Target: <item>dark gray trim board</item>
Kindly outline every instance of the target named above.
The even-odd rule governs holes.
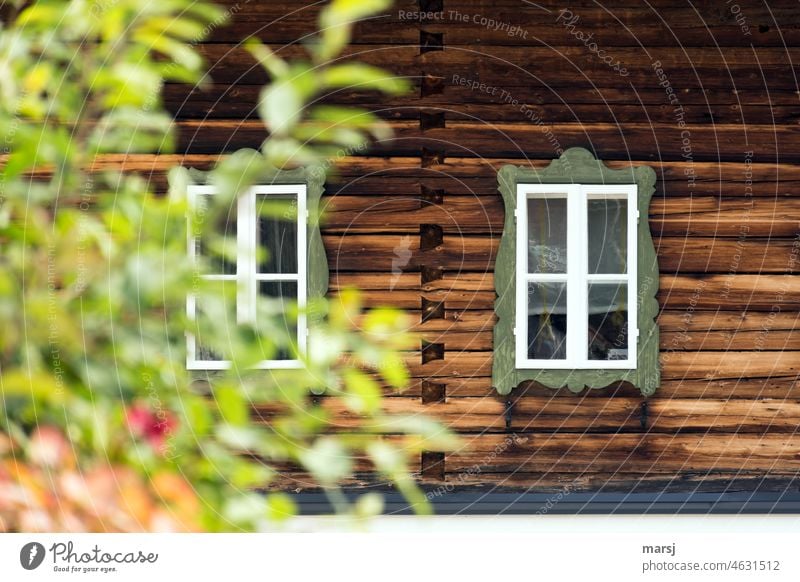
[[[455,492],[430,496],[436,515],[526,515],[549,514],[569,515],[682,514],[800,514],[800,491],[781,492],[684,493],[573,493],[559,497],[559,493],[508,493]],[[324,492],[308,492],[291,495],[299,507],[300,515],[327,515],[333,512]],[[398,493],[384,493],[385,504],[384,515],[408,515],[413,513],[407,501]],[[348,497],[355,498],[364,492],[347,492]]]

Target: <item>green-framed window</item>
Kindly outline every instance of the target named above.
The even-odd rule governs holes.
[[[301,367],[300,359],[306,351],[309,324],[306,307],[310,299],[324,297],[327,291],[329,274],[327,260],[319,227],[319,202],[323,191],[324,171],[319,166],[288,171],[274,170],[258,177],[257,183],[245,189],[222,215],[216,231],[235,252],[235,260],[220,260],[214,272],[201,274],[207,285],[217,286],[225,300],[234,302],[237,323],[254,323],[257,317],[256,302],[259,295],[286,305],[284,321],[292,349],[279,350],[255,366],[262,369]],[[188,370],[221,370],[231,367],[230,358],[205,347],[203,339],[189,332],[186,343],[186,364]],[[207,173],[192,169],[188,171],[195,183],[188,186],[189,202],[197,214],[207,203],[207,198],[218,193],[214,185],[207,182]],[[187,294],[186,308],[188,318],[193,321],[204,315],[200,299],[191,292]],[[197,234],[190,231],[187,242],[188,258],[193,262],[203,251],[203,242]],[[288,309],[288,305],[297,305],[298,310]],[[275,213],[278,208],[286,209],[283,213]]]
[[[631,382],[645,394],[652,394],[659,384],[657,311],[658,265],[647,219],[649,203],[654,190],[655,172],[646,166],[611,169],[583,148],[572,148],[543,170],[506,166],[499,172],[499,188],[505,204],[506,219],[495,271],[497,325],[494,332],[493,386],[504,395],[523,381],[532,380],[553,388],[567,387],[576,392],[586,387],[599,388],[621,381]]]

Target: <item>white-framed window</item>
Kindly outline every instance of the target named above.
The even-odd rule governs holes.
[[[541,184],[518,183],[517,190],[515,365],[521,369],[635,369],[637,349],[637,185]]]
[[[214,260],[213,272],[201,275],[202,279],[219,288],[220,296],[235,302],[236,322],[257,324],[257,301],[259,296],[270,298],[279,305],[287,304],[283,324],[300,354],[305,353],[307,325],[304,309],[307,298],[307,186],[303,184],[254,186],[238,197],[231,207],[214,226],[229,248],[235,248],[236,262],[219,259]],[[187,370],[221,370],[231,367],[231,361],[207,348],[201,338],[189,333],[187,337]],[[257,368],[291,368],[300,366],[300,362],[289,350],[280,350],[269,358],[258,363]],[[202,213],[207,197],[216,195],[216,188],[206,185],[190,185],[189,190],[189,203],[196,213]],[[190,228],[188,238],[188,255],[193,264],[204,250],[201,239]],[[199,296],[189,292],[186,306],[188,319],[194,321],[204,313]],[[281,201],[280,208],[292,208],[282,216],[274,211],[276,201]],[[295,302],[299,308],[295,318],[288,306]]]

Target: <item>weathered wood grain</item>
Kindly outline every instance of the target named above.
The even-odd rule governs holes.
[[[483,397],[449,397],[442,403],[423,403],[419,399],[406,397],[387,398],[383,405],[385,420],[371,424],[362,416],[349,409],[339,398],[321,397],[317,403],[328,418],[332,429],[345,432],[361,427],[383,434],[403,432],[391,422],[395,415],[427,415],[436,419],[449,429],[459,433],[569,433],[661,433],[665,434],[706,433],[735,433],[740,434],[795,433],[800,419],[800,401],[784,399],[688,399],[653,397],[646,400],[635,396],[617,396],[613,398],[578,397],[573,398],[553,393],[549,396],[513,396],[505,398],[490,394]],[[269,423],[271,419],[286,412],[285,408],[270,405],[256,407],[255,412],[259,421]]]
[[[792,275],[672,275],[662,274],[660,280],[659,303],[663,310],[684,310],[687,315],[699,310],[738,310],[776,312],[796,310],[800,305],[800,286],[796,285]],[[418,309],[421,295],[433,301],[444,301],[447,309],[460,310],[492,310],[496,295],[493,289],[493,276],[489,273],[464,273],[451,275],[421,285],[419,274],[405,273],[388,277],[379,273],[355,273],[332,273],[331,290],[335,291],[345,287],[361,288],[368,305],[392,305],[403,308]]]
[[[637,102],[633,87],[656,88],[660,82],[652,63],[659,62],[671,85],[681,91],[702,90],[708,88],[789,90],[794,82],[789,74],[796,66],[798,49],[794,47],[729,47],[722,51],[717,48],[665,47],[648,50],[641,47],[622,47],[614,50],[614,62],[619,61],[629,75],[623,76],[582,46],[524,47],[505,46],[501,47],[447,44],[446,50],[421,53],[418,46],[379,44],[352,46],[345,50],[341,59],[354,59],[377,66],[391,65],[392,72],[398,76],[418,78],[423,74],[441,77],[451,84],[453,75],[473,79],[510,92],[519,100],[518,87],[547,88],[551,90],[608,87],[628,89],[632,104]],[[268,80],[265,72],[242,47],[231,44],[205,44],[197,47],[208,63],[210,77],[215,83],[263,84]],[[303,58],[307,54],[296,43],[273,48],[284,58]]]
[[[731,143],[746,144],[745,149],[752,152],[751,161],[768,162],[775,160],[786,162],[800,162],[800,137],[792,126],[764,124],[688,124],[682,129],[674,123],[630,123],[623,125],[604,123],[550,123],[541,125],[536,123],[507,123],[501,128],[479,121],[455,121],[442,128],[421,130],[418,122],[404,121],[387,122],[394,132],[394,138],[374,143],[369,151],[376,154],[412,156],[419,155],[423,147],[451,157],[483,157],[489,155],[519,159],[538,158],[555,158],[568,147],[589,146],[603,159],[614,160],[629,159],[631,149],[642,152],[644,160],[653,161],[664,160],[719,161],[744,158],[744,150],[733,155],[726,154],[722,144]],[[229,152],[245,147],[258,148],[267,136],[262,122],[257,120],[184,120],[177,123],[177,152],[195,154]]]
[[[619,101],[614,98],[614,89],[590,91],[595,97],[593,102],[583,103],[571,98],[567,103],[563,95],[553,91],[541,91],[533,95],[529,89],[515,90],[516,104],[506,102],[501,94],[494,95],[476,92],[463,95],[463,87],[445,87],[443,93],[420,96],[421,79],[413,79],[414,88],[412,93],[400,97],[368,96],[356,92],[342,91],[330,94],[320,101],[329,104],[358,106],[376,112],[380,117],[390,120],[420,120],[420,111],[443,114],[445,123],[454,121],[527,122],[540,119],[545,123],[676,123],[675,108],[665,101],[663,90],[637,90],[638,100],[633,105],[629,96]],[[800,114],[800,106],[793,94],[784,92],[762,96],[754,90],[740,92],[738,103],[730,103],[730,93],[708,91],[703,92],[704,100],[698,103],[693,93],[681,98],[682,116],[686,123],[759,124],[775,124],[792,123]],[[165,107],[179,119],[258,119],[258,104],[261,85],[211,84],[202,87],[170,84],[165,87]]]
[[[726,5],[702,2],[682,3],[646,3],[621,2],[603,6],[577,1],[569,4],[571,12],[579,17],[578,27],[606,46],[739,46],[747,39],[757,46],[795,46],[800,40],[790,4],[771,1],[768,6],[752,3],[742,3],[748,29],[744,32]],[[394,4],[391,10],[357,25],[354,34],[354,44],[383,43],[413,44],[419,41],[419,29],[426,29],[444,32],[447,42],[481,45],[501,45],[536,46],[542,44],[575,46],[581,43],[556,22],[564,5],[553,2],[541,2],[534,6],[513,1],[493,2],[471,0],[449,1],[439,17],[409,17],[407,13],[421,10],[419,3],[413,0],[402,0]],[[320,7],[315,3],[293,5],[289,11],[279,3],[241,3],[235,0],[226,0],[223,4],[233,13],[232,24],[214,31],[211,42],[231,42],[254,34],[272,43],[291,43],[313,32]],[[482,17],[519,27],[521,31],[509,34],[507,30],[480,25]]]
[[[342,234],[325,234],[324,239],[331,269],[339,271],[368,272],[414,272],[423,267],[442,268],[448,271],[492,271],[500,238],[475,235],[446,235],[441,244],[431,248],[421,247],[419,237],[412,234],[390,233],[365,235],[346,232]],[[654,241],[661,271],[665,273],[727,273],[734,274],[785,273],[800,270],[800,241],[796,244],[792,239],[750,239],[745,236],[733,240],[709,237],[687,237],[660,237]],[[371,261],[364,261],[365,252],[369,254]]]
[[[741,471],[789,472],[800,470],[800,436],[779,434],[771,435],[716,435],[612,434],[523,435],[513,441],[502,454],[491,456],[492,451],[506,442],[505,437],[498,435],[478,435],[466,441],[461,451],[446,456],[447,472],[456,472],[473,468],[488,472],[577,472],[613,474],[617,472],[628,472],[672,474],[686,472],[725,471],[734,473]]]

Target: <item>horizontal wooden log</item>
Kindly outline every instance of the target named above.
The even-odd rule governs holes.
[[[768,378],[745,378],[704,380],[696,379],[663,379],[656,393],[657,398],[697,398],[740,399],[751,400],[764,398],[800,400],[800,383],[795,375],[782,376],[775,375]],[[403,394],[410,396],[420,396],[422,389],[422,382],[433,382],[444,387],[445,393],[449,397],[480,397],[495,396],[495,392],[488,377],[413,379],[409,387]],[[576,395],[565,389],[556,390],[533,383],[524,383],[515,389],[512,394],[516,397],[527,395],[546,397],[587,397],[603,399],[615,397],[640,397],[639,390],[629,385],[613,386],[595,390],[584,391]]]
[[[788,377],[800,375],[800,351],[764,351],[760,352],[724,351],[698,352],[674,351],[661,352],[660,360],[662,380],[703,380]],[[415,377],[435,379],[441,377],[470,377],[489,376],[491,372],[492,352],[445,352],[443,359],[422,363],[415,357],[409,357],[408,364],[411,375]]]
[[[326,189],[329,194],[406,196],[421,192],[422,184],[433,190],[439,188],[451,195],[497,197],[497,172],[505,163],[534,168],[546,167],[553,159],[531,159],[523,161],[506,158],[449,158],[430,167],[421,167],[421,157],[384,157],[365,156],[339,158],[330,170]],[[689,187],[685,173],[689,166],[686,162],[672,161],[649,162],[639,159],[627,161],[608,161],[609,167],[622,168],[632,165],[649,164],[657,171],[656,200],[662,196],[673,197],[703,196],[720,197],[752,197],[781,199],[800,196],[800,164],[746,163],[744,153],[738,162],[695,162],[692,166],[696,172],[697,182]],[[110,154],[97,157],[89,169],[94,173],[109,171],[138,172],[150,177],[159,185],[164,185],[166,171],[177,165],[209,170],[221,155],[215,154],[196,154],[190,155]],[[50,173],[44,168],[33,176],[44,177]],[[0,165],[6,157],[0,155]]]
[[[693,332],[680,331],[676,332],[660,331],[660,346],[663,351],[729,351],[751,351],[756,353],[764,351],[789,350],[800,350],[800,331],[773,330],[767,321],[764,329],[757,331],[726,331],[700,330]],[[451,329],[421,332],[420,336],[425,342],[443,344],[445,351],[487,351],[493,349],[493,337],[491,329],[482,332],[468,331],[460,331],[455,327]]]
[[[394,130],[394,137],[371,145],[370,151],[381,155],[406,156],[419,155],[424,147],[450,157],[506,157],[520,159],[559,156],[560,152],[571,147],[591,145],[600,159],[609,160],[629,159],[633,150],[646,160],[728,161],[741,158],[744,153],[729,147],[735,143],[745,143],[752,153],[751,161],[768,162],[776,159],[782,162],[797,162],[800,158],[800,138],[791,126],[776,125],[688,124],[682,129],[671,123],[630,123],[622,125],[603,123],[559,123],[541,125],[534,123],[507,123],[500,127],[481,122],[453,122],[442,128],[421,130],[418,122],[395,121],[387,123]],[[258,148],[267,136],[262,122],[255,120],[184,120],[177,123],[178,132],[177,151],[181,153],[208,153],[231,152],[244,147]]]
[[[354,91],[336,92],[322,99],[321,103],[367,108],[386,120],[420,120],[420,111],[443,114],[445,124],[453,121],[528,122],[538,119],[551,123],[675,123],[675,108],[664,101],[663,90],[639,92],[639,104],[631,105],[629,100],[618,104],[611,99],[603,100],[611,90],[595,97],[595,102],[583,103],[571,99],[566,104],[562,95],[551,92],[514,96],[518,103],[507,103],[500,94],[483,97],[485,93],[463,95],[463,91],[446,91],[442,94],[420,95],[420,80],[414,80],[416,85],[411,93],[398,97],[387,97]],[[198,86],[167,84],[164,90],[164,106],[178,119],[258,119],[258,104],[262,87],[257,85],[217,84]],[[740,95],[738,103],[732,103],[727,92],[721,102],[682,103],[684,122],[695,124],[709,123],[736,124],[792,124],[800,114],[800,104],[779,104],[779,97],[761,104],[765,97]]]
[[[568,433],[614,433],[623,432],[676,433],[700,432],[709,433],[795,433],[800,420],[800,401],[784,399],[694,399],[654,397],[645,401],[640,397],[564,397],[553,393],[548,397],[531,396],[501,397],[493,394],[478,398],[450,397],[443,402],[425,403],[414,397],[386,398],[381,406],[388,418],[377,425],[349,409],[340,398],[320,397],[319,402],[333,430],[347,431],[360,427],[384,434],[400,433],[400,427],[392,425],[392,418],[397,415],[410,416],[423,414],[432,417],[454,432],[461,432]],[[258,419],[268,423],[286,410],[276,405],[259,405],[255,409]]]
[[[605,473],[624,472],[655,473],[739,471],[797,471],[800,467],[800,437],[795,435],[729,435],[725,434],[669,435],[652,434],[521,435],[514,439],[498,435],[476,435],[472,438],[464,437],[465,443],[461,451],[446,456],[447,472],[456,472],[470,470],[485,472],[568,472]],[[506,452],[494,454],[498,447]]]
[[[782,46],[800,42],[800,35],[793,24],[791,8],[771,1],[769,7],[745,2],[742,9],[748,28],[744,30],[732,17],[732,13],[717,6],[694,2],[690,5],[676,4],[670,5],[625,3],[600,7],[582,2],[572,2],[569,9],[579,17],[578,26],[604,46],[666,45],[671,46],[740,46],[744,38],[757,46]],[[567,17],[562,5],[545,1],[537,6],[521,6],[517,3],[475,1],[449,2],[440,13],[412,17],[420,11],[419,2],[403,0],[384,13],[368,19],[355,27],[354,44],[385,42],[408,44],[419,42],[419,30],[433,28],[445,34],[448,42],[481,45],[505,45],[536,46],[541,44],[577,46],[581,42],[569,34],[559,22]],[[314,32],[320,7],[316,4],[288,7],[281,4],[245,3],[229,0],[223,3],[231,14],[232,24],[213,30],[212,42],[229,42],[255,35],[269,43],[292,43]],[[484,17],[506,25],[505,27],[482,24]],[[511,26],[519,27],[519,31],[510,31]]]
[[[684,316],[690,316],[697,310],[724,310],[782,312],[800,307],[800,292],[790,275],[661,275],[658,299],[663,310],[684,310]],[[385,274],[367,273],[360,274],[334,273],[331,278],[331,290],[335,291],[344,287],[354,287],[364,290],[365,301],[370,305],[380,304],[412,309],[419,309],[421,296],[435,302],[444,302],[447,310],[488,310],[493,308],[496,297],[492,273],[464,273],[446,276],[442,279],[421,284],[419,274],[405,273],[394,276],[388,282]]]
[[[761,351],[788,350],[794,351],[800,349],[800,318],[795,311],[787,312],[739,312],[697,311],[690,313],[684,311],[662,311],[657,320],[660,331],[660,343],[662,351],[750,351],[756,358]],[[493,328],[496,318],[493,310],[444,311],[443,317],[421,321],[421,311],[412,309],[408,314],[413,323],[408,330],[417,334],[426,342],[443,344],[445,351],[490,351],[493,347]]]
[[[434,200],[427,199],[418,192],[401,196],[337,196],[325,198],[323,202],[324,228],[329,232],[375,233],[396,232],[417,232],[421,224],[435,224],[448,233],[478,233],[492,235],[502,235],[505,213],[499,197],[447,196]],[[717,198],[716,197],[658,198],[652,201],[650,211],[650,224],[653,236],[780,237],[796,237],[800,232],[800,199],[738,198]]]
[[[444,78],[445,82],[453,84],[453,75],[469,79],[477,79],[491,87],[498,87],[515,95],[517,87],[528,86],[556,90],[569,88],[570,94],[578,89],[602,87],[630,88],[631,103],[636,103],[635,87],[656,89],[661,81],[652,64],[658,61],[672,87],[689,92],[709,88],[790,90],[793,86],[792,73],[798,61],[798,48],[780,47],[730,47],[723,52],[716,48],[659,47],[659,51],[649,51],[639,47],[614,49],[613,58],[619,65],[616,71],[583,46],[573,47],[479,47],[447,43],[446,50],[420,53],[419,46],[376,44],[365,46],[352,46],[344,51],[341,61],[355,59],[371,65],[389,67],[393,74],[404,77],[418,77],[422,69],[425,74]],[[208,63],[209,77],[218,83],[264,84],[268,79],[266,73],[242,47],[230,44],[204,44],[197,47]],[[308,55],[297,43],[275,48],[280,57],[291,59],[304,57]],[[622,68],[628,75],[619,75]]]
[[[466,271],[492,271],[500,237],[445,235],[441,244],[429,248],[421,247],[419,235],[392,233],[365,235],[347,233],[343,235],[325,233],[324,240],[330,268],[335,271],[384,272],[417,272],[421,267],[440,268],[453,272]],[[782,273],[800,270],[800,242],[788,239],[750,239],[743,237],[737,240],[693,237],[663,237],[655,239],[660,271],[666,273],[722,273],[735,274]]]

